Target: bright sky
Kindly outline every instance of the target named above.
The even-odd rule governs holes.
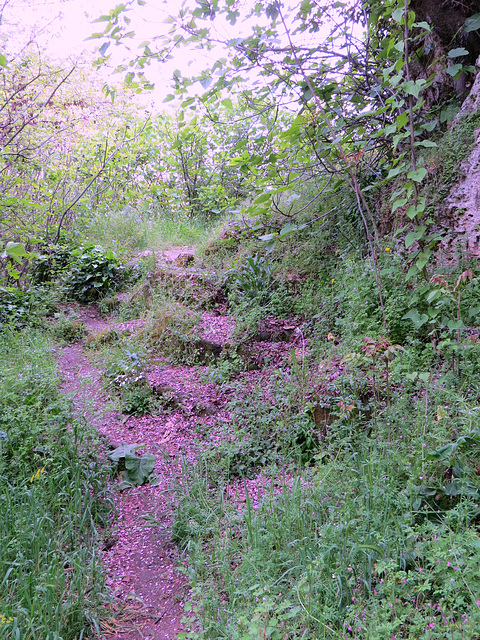
[[[93,33],[102,31],[105,23],[91,23],[100,16],[106,14],[120,2],[118,0],[46,0],[10,0],[3,14],[3,34],[9,33],[12,25],[17,25],[14,30],[15,38],[7,40],[6,47],[9,57],[19,52],[35,32],[36,40],[49,56],[63,60],[85,53],[87,60],[98,57],[98,49],[106,39],[88,39]],[[129,43],[130,52],[124,47],[110,46],[106,54],[111,54],[111,67],[127,62],[139,51],[139,45],[154,36],[168,32],[169,26],[163,22],[170,15],[176,15],[183,4],[183,0],[153,0],[145,7],[134,6],[128,14],[132,21],[131,25],[136,35]],[[180,68],[184,75],[194,74],[208,64],[208,58],[201,59],[196,51],[195,60],[185,48],[180,47],[176,50],[175,59],[163,64],[154,64],[146,69],[147,77],[155,83],[154,99],[158,109],[165,109],[168,105],[162,105],[163,98],[172,91],[169,84],[174,70]],[[120,76],[110,76],[112,83],[121,80]],[[143,102],[151,102],[151,98],[144,98]]]
[[[92,60],[98,57],[98,49],[106,39],[87,40],[93,33],[103,31],[105,23],[91,23],[98,17],[109,13],[122,0],[7,0],[0,34],[7,35],[6,49],[8,57],[18,52],[35,31],[37,35],[36,40],[49,56],[63,60],[87,51],[86,60]],[[155,36],[167,33],[170,27],[164,22],[168,15],[177,15],[181,7],[185,4],[184,0],[147,0],[147,5],[140,7],[134,2],[128,13],[135,36],[129,43],[130,52],[123,46],[110,45],[106,55],[111,55],[111,67],[127,62],[143,49],[139,45]],[[166,95],[172,92],[170,81],[175,70],[179,68],[184,76],[194,75],[209,66],[223,54],[219,48],[209,52],[196,50],[192,52],[180,45],[174,52],[174,59],[162,64],[155,63],[145,69],[149,80],[156,84],[152,97],[142,96],[142,102],[144,106],[154,103],[156,109],[169,109],[171,103],[162,104]],[[217,19],[215,26],[222,38],[239,38],[247,28],[238,22],[233,26]],[[121,81],[121,76],[112,76],[107,80],[113,84]],[[109,76],[102,75],[102,85]],[[195,5],[195,0],[186,0],[191,4]],[[203,91],[198,83],[198,93]],[[7,37],[14,32],[15,38]],[[298,0],[292,3],[298,7]],[[8,25],[16,25],[13,29]]]

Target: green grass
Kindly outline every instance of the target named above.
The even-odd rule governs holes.
[[[228,478],[219,483],[219,470],[210,461],[195,468],[185,465],[183,485],[177,487],[179,503],[174,530],[178,541],[188,552],[189,573],[194,589],[191,638],[360,638],[364,639],[405,638],[476,638],[480,617],[480,548],[477,531],[480,495],[480,481],[471,463],[472,450],[446,460],[431,459],[428,455],[450,440],[453,426],[460,436],[480,428],[480,413],[466,410],[465,398],[443,388],[437,392],[430,386],[431,401],[425,417],[425,401],[414,390],[381,413],[376,437],[352,422],[340,419],[330,427],[328,440],[310,467],[272,467],[265,472],[283,486],[279,496],[270,491],[255,511],[249,500],[242,512],[226,500]],[[450,496],[444,470],[451,467],[465,469],[458,493]],[[437,402],[449,407],[450,420],[437,419]],[[472,451],[477,455],[480,440]]]
[[[477,404],[480,387],[480,348],[477,342],[455,341],[445,326],[437,329],[446,341],[435,349],[425,328],[417,330],[411,321],[403,318],[412,297],[396,257],[387,252],[380,258],[384,276],[384,295],[391,340],[403,343],[387,364],[378,353],[375,361],[366,357],[364,336],[378,339],[384,334],[373,273],[368,262],[352,252],[327,259],[323,272],[304,276],[298,291],[273,288],[268,303],[254,298],[250,305],[232,304],[238,322],[256,322],[260,302],[263,316],[285,303],[304,315],[308,354],[304,365],[293,361],[247,392],[238,380],[228,409],[231,420],[224,429],[219,447],[204,441],[196,465],[184,465],[182,484],[176,485],[178,508],[174,523],[175,540],[185,550],[192,593],[186,617],[191,630],[178,638],[249,640],[260,638],[373,640],[396,639],[477,639],[480,622],[480,475],[480,411]],[[270,489],[255,509],[251,497],[240,508],[228,499],[230,485],[245,476],[248,483],[258,472],[270,478]],[[311,411],[316,401],[329,409],[333,420],[317,443],[308,437],[315,431]],[[273,268],[288,272],[292,260],[276,257]],[[465,307],[477,303],[478,291],[473,288]],[[332,330],[335,342],[326,337]]]
[[[197,245],[206,242],[213,223],[201,218],[191,218],[184,214],[174,214],[159,213],[155,211],[138,211],[132,207],[121,210],[100,211],[93,215],[88,217],[79,230],[82,241],[104,246],[122,256],[132,254],[139,251],[166,249],[172,246]]]
[[[108,469],[97,460],[98,453],[93,436],[84,423],[75,422],[71,417],[71,406],[59,396],[57,370],[52,359],[50,343],[38,333],[31,332],[23,336],[3,333],[0,351],[0,429],[1,433],[0,485],[0,638],[42,638],[70,640],[90,637],[99,633],[102,608],[108,599],[99,552],[100,532],[108,527],[111,520],[113,507],[108,488]]]

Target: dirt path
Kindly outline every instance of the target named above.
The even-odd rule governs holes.
[[[103,388],[101,371],[94,367],[80,344],[62,348],[58,358],[63,378],[63,392],[74,399],[76,414],[94,424],[112,450],[122,442],[145,445],[145,450],[156,456],[155,471],[159,485],[147,485],[115,493],[118,517],[112,538],[106,541],[102,559],[106,568],[107,582],[118,603],[105,630],[108,640],[164,640],[176,638],[182,629],[183,607],[189,595],[187,579],[177,569],[180,563],[178,551],[172,540],[172,520],[175,506],[171,488],[175,482],[181,481],[182,461],[193,464],[199,446],[218,444],[231,420],[228,405],[233,388],[217,385],[208,374],[208,367],[171,366],[165,361],[149,365],[146,375],[150,388],[160,397],[165,397],[167,409],[158,415],[138,417],[125,416],[113,408]],[[277,367],[287,360],[299,340],[291,321],[266,318],[259,329],[259,340],[243,345],[244,372],[238,374],[239,393],[247,397],[257,385],[262,386],[262,377],[271,366]],[[216,311],[203,311],[197,326],[200,348],[220,351],[229,344],[234,328],[234,320]],[[254,478],[235,481],[226,489],[226,496],[241,510],[246,503],[245,490],[246,486],[254,509],[262,496],[268,490],[280,491],[280,487],[270,487],[271,479],[260,474]],[[134,331],[142,326],[141,319],[115,325],[102,318],[94,307],[76,309],[77,316],[83,322],[90,334],[98,334],[112,328]],[[172,269],[188,278],[190,274],[183,263],[190,264],[185,247],[173,247],[170,253],[162,251],[162,261],[170,261]]]
[[[171,540],[171,518],[173,503],[169,490],[169,479],[178,472],[179,453],[187,448],[180,432],[188,430],[188,425],[174,424],[165,416],[125,420],[125,416],[111,409],[103,389],[100,371],[93,366],[79,344],[61,348],[58,358],[63,380],[62,391],[74,400],[76,415],[93,423],[108,442],[146,443],[148,451],[157,455],[156,472],[160,480],[158,486],[153,487],[149,485],[116,493],[115,499],[119,518],[113,525],[115,536],[105,542],[103,557],[107,575],[107,582],[119,603],[105,629],[106,636],[112,640],[162,640],[176,638],[181,629],[182,607],[186,593],[185,578],[177,571],[178,554]],[[97,334],[110,326],[92,307],[81,310],[79,315],[89,331]]]

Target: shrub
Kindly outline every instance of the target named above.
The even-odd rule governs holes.
[[[81,302],[88,303],[110,295],[122,285],[129,274],[114,253],[110,251],[106,252],[101,246],[89,246],[77,249],[72,252],[72,261],[67,265],[62,277],[66,292],[72,298]]]
[[[45,316],[53,311],[56,305],[55,294],[44,287],[33,287],[24,291],[13,287],[0,287],[0,329],[4,328],[9,325],[18,328],[38,325]]]

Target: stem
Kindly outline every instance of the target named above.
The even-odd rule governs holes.
[[[410,159],[412,170],[415,172],[417,168],[415,152],[415,132],[413,106],[413,96],[409,94],[408,97],[409,122],[410,142]],[[408,83],[411,79],[409,59],[410,55],[409,50],[408,6],[410,0],[404,0],[404,53],[406,77]],[[419,195],[417,182],[413,179],[414,201],[415,208],[418,206]],[[422,273],[426,281],[429,281],[426,265],[422,266]],[[417,241],[421,251],[423,252],[425,248],[425,244],[422,238]]]

